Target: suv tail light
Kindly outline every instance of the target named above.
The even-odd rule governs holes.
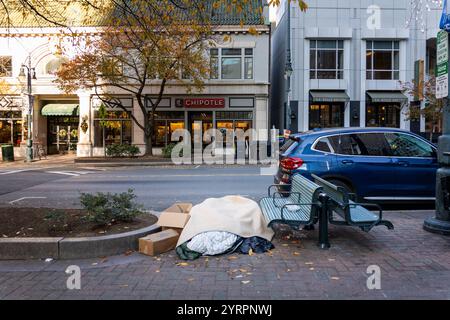
[[[281,161],[281,165],[283,169],[288,170],[290,171],[295,170],[302,166],[304,162],[301,158],[291,157],[287,157],[289,158],[286,158]]]

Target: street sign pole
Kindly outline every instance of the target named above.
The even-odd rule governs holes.
[[[448,79],[449,63],[449,37],[447,32],[442,30],[438,33],[437,42],[437,68],[436,91],[436,97],[440,99],[445,99],[444,103],[443,122],[443,131],[442,135],[439,139],[438,150],[438,162],[440,166],[437,172],[436,179],[436,212],[435,217],[427,219],[424,223],[424,229],[427,231],[446,235],[450,235],[450,105]]]

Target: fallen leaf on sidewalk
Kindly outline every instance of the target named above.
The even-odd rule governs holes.
[[[242,273],[246,273],[247,271],[248,270],[242,268],[238,270]]]
[[[181,262],[176,264],[178,266],[183,266],[181,267],[188,266],[189,266],[189,264],[185,262]]]
[[[231,256],[227,258],[229,259],[227,260],[235,260],[239,258],[236,256]]]
[[[267,256],[268,255],[272,257],[273,256],[273,252],[270,250],[268,250],[267,252]]]
[[[156,270],[155,273],[160,273],[160,270]]]
[[[4,238],[8,238],[8,236],[4,234],[1,236]]]
[[[288,247],[290,245],[288,244],[282,244],[283,247]]]
[[[298,252],[293,252],[294,257],[295,256],[299,256],[301,254]]]
[[[248,253],[249,256],[253,256],[254,254],[252,249],[250,249]]]
[[[190,278],[186,281],[191,282],[195,280],[195,278]]]

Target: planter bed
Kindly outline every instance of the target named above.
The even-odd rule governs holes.
[[[86,213],[82,210],[64,210],[65,214],[69,216],[61,225],[55,225],[45,217],[58,211],[54,209],[32,208],[0,208],[0,260],[33,259],[43,259],[47,258],[60,259],[76,259],[100,257],[121,254],[138,249],[138,239],[149,234],[159,231],[159,227],[155,225],[157,217],[149,214],[143,215],[129,223],[119,223],[100,228],[93,228],[94,224],[78,220]]]

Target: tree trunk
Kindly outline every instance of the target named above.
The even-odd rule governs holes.
[[[152,111],[150,115],[150,119],[146,119],[144,135],[145,136],[146,150],[145,155],[148,156],[153,156],[153,151],[152,147],[154,122],[154,111]]]
[[[153,156],[152,143],[152,137],[151,133],[149,136],[146,132],[145,134],[145,143],[146,147],[145,156]]]

